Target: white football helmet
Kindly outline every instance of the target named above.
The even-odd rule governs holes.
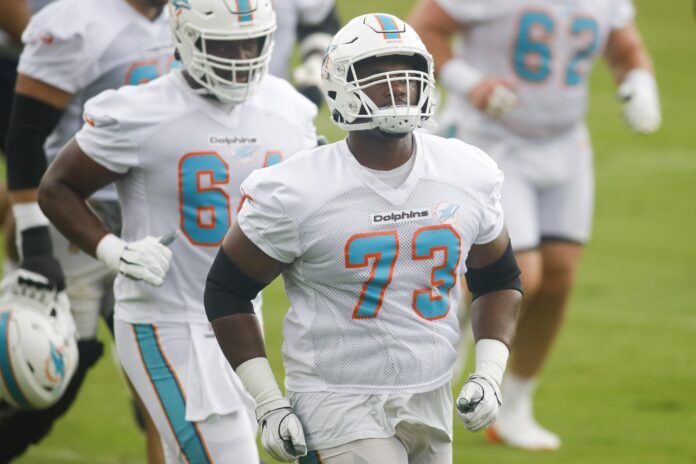
[[[39,291],[41,296],[17,293],[14,281],[16,272],[5,278],[0,286],[0,397],[12,405],[22,409],[44,409],[56,403],[64,393],[77,367],[78,357],[75,326],[65,292]]]
[[[425,125],[433,115],[433,103],[435,83],[433,59],[418,35],[412,27],[393,15],[376,13],[360,16],[352,20],[335,35],[325,53],[322,66],[322,89],[334,122],[339,127],[348,131],[366,130],[377,128],[389,133],[403,134]],[[393,90],[392,84],[399,81],[407,84],[417,82],[419,89],[417,101],[410,101],[411,94],[406,105],[396,103],[392,91],[392,105],[379,108],[363,91],[372,86],[386,84]],[[395,55],[414,57],[414,69],[403,71],[389,71],[360,79],[356,78],[355,64],[362,60]]]
[[[169,0],[173,42],[184,67],[193,79],[202,86],[204,92],[212,94],[222,101],[228,103],[239,103],[245,101],[253,92],[267,72],[274,43],[273,34],[276,28],[276,17],[270,0]],[[250,59],[233,59],[212,55],[208,50],[208,41],[239,41],[257,38],[260,42],[258,56]],[[240,80],[240,75],[247,77]]]

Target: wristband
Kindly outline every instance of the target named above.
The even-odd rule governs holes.
[[[289,400],[282,395],[274,376],[267,358],[263,357],[258,357],[246,361],[238,366],[235,370],[235,372],[242,382],[246,389],[254,399],[257,405],[256,412],[257,421],[259,420],[267,413],[272,410],[290,407]]]
[[[479,374],[487,376],[491,378],[497,382],[497,386],[500,386],[507,362],[509,354],[509,349],[505,344],[497,340],[491,339],[482,339],[477,341],[475,348],[475,370],[474,375]]]
[[[100,261],[104,262],[107,266],[113,270],[118,271],[119,264],[122,253],[126,246],[126,242],[122,240],[113,234],[107,234],[99,242],[96,249],[96,256]]]
[[[12,205],[12,211],[15,219],[16,229],[19,232],[35,227],[48,226],[50,221],[48,219],[41,210],[37,202],[28,202],[26,203],[16,203]]]
[[[439,75],[440,81],[444,87],[451,91],[462,95],[466,95],[477,85],[484,80],[483,74],[467,63],[463,59],[457,58],[453,58],[446,62],[440,70]]]

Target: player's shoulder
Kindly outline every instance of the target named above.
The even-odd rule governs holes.
[[[143,129],[147,127],[160,126],[168,121],[177,119],[187,108],[180,89],[175,81],[178,77],[175,71],[150,82],[139,86],[124,86],[118,89],[107,90],[87,101],[84,108],[84,118],[87,123],[97,128],[101,127],[118,126],[122,128],[137,125]]]
[[[65,39],[75,36],[83,36],[95,32],[103,33],[107,30],[112,28],[115,23],[119,21],[119,15],[114,15],[113,0],[102,0],[98,1],[88,0],[61,0],[50,3],[33,16],[25,32],[25,41],[33,38],[32,34],[40,32],[44,41],[49,41],[59,39]]]
[[[461,23],[465,23],[485,20],[509,10],[515,7],[516,3],[509,0],[436,0],[439,6],[455,20]]]
[[[418,133],[417,143],[421,144],[421,152],[425,155],[428,175],[462,186],[468,190],[477,190],[488,191],[502,179],[502,174],[495,161],[479,148],[455,138],[445,138],[435,135],[423,133]]]
[[[242,184],[242,191],[252,197],[260,194],[274,197],[288,214],[297,218],[305,215],[314,208],[314,202],[331,196],[331,191],[340,188],[340,179],[345,176],[340,176],[340,151],[337,143],[333,143],[298,152],[286,161],[264,168],[255,170]]]
[[[293,124],[305,124],[309,121],[313,121],[318,112],[317,107],[309,100],[297,91],[287,80],[268,74],[263,79],[258,90],[250,102],[250,104],[279,118],[287,121]]]

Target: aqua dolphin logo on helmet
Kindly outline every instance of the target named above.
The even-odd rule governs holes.
[[[47,379],[57,385],[61,383],[65,377],[65,362],[64,357],[61,351],[55,347],[54,343],[50,343],[50,357],[46,361],[46,375]]]
[[[433,59],[418,35],[407,23],[392,15],[381,13],[373,13],[354,18],[336,34],[326,52],[322,67],[322,89],[334,123],[341,128],[348,131],[370,130],[376,128],[391,134],[404,134],[427,124],[434,113],[433,97],[435,85]],[[376,85],[387,85],[391,92],[395,83],[417,86],[417,92],[412,96],[409,92],[407,103],[399,102],[393,97],[391,104],[380,107],[366,94],[365,90]],[[384,72],[357,79],[356,64],[366,59],[404,56],[404,61],[410,63],[410,68]]]
[[[189,9],[191,8],[188,0],[172,0],[172,5],[176,10],[183,9]]]

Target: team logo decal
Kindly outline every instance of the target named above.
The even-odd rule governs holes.
[[[366,25],[373,29],[375,32],[383,34],[385,40],[394,40],[401,39],[401,33],[405,33],[405,23],[393,16],[385,14],[375,14],[366,17],[364,21]]]
[[[183,9],[190,10],[191,8],[189,2],[189,0],[172,0],[172,6],[176,9],[174,10],[179,10]]]
[[[413,210],[395,211],[373,214],[371,217],[371,221],[372,225],[391,224],[414,221],[425,220],[431,217],[431,212],[426,209],[411,209]]]
[[[456,204],[447,202],[443,202],[436,207],[433,212],[438,221],[444,224],[450,224],[454,222],[456,217],[456,213],[460,206]]]
[[[55,385],[59,385],[62,381],[65,375],[65,364],[64,357],[61,351],[59,350],[51,343],[50,346],[50,358],[46,359],[45,373],[48,380]]]

